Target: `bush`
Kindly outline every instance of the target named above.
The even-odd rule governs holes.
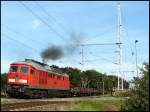
[[[128,91],[118,91],[120,92],[116,92],[115,96],[118,97],[129,97],[131,93]]]
[[[140,78],[134,78],[133,82],[135,85],[135,87],[131,90],[130,94],[130,98],[127,100],[126,101],[122,106],[121,110],[126,111],[149,111],[149,66],[146,62],[145,64],[145,68],[142,71],[143,76]]]

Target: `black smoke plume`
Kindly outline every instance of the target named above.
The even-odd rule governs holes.
[[[56,60],[61,58],[64,54],[62,48],[58,46],[53,46],[49,47],[43,51],[41,52],[41,56],[43,60],[44,63],[48,63],[46,62],[51,59],[52,60]]]
[[[54,60],[54,61],[59,59],[63,57],[64,56],[72,56],[72,54],[80,48],[79,45],[84,39],[84,34],[82,33],[78,33],[72,32],[68,35],[70,35],[69,41],[66,45],[59,47],[61,46],[53,46],[49,47],[43,51],[41,52],[41,56],[44,63],[46,63],[50,60]]]

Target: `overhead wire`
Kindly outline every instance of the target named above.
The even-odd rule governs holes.
[[[128,32],[126,24],[126,20],[123,16],[122,14],[122,18],[124,21],[124,28],[125,30],[124,31],[129,42],[129,48],[131,51],[132,54],[133,48],[131,46],[131,42]]]
[[[50,12],[49,14],[46,9],[42,7],[43,6],[39,4],[37,0],[36,2],[33,2],[39,7],[40,7],[43,12],[45,12],[45,14],[47,14],[49,18],[51,18],[54,22],[55,20],[55,23],[59,24],[59,28],[60,26],[63,30],[66,29],[62,24],[58,23],[56,18],[51,15],[50,16]]]
[[[106,70],[104,70],[96,64],[98,64],[99,63],[95,64],[91,63],[89,64],[92,65],[94,68],[94,70],[99,69],[100,69],[100,72],[104,72]],[[85,66],[85,63],[84,64]],[[92,69],[93,69],[93,68],[92,67]]]
[[[64,26],[64,25],[61,24],[57,22],[57,19],[51,15],[50,16],[50,12],[49,14],[46,9],[42,7],[43,6],[38,3],[39,2],[34,2],[44,13],[45,11],[45,15],[46,13],[48,17],[51,18],[52,18],[53,22],[54,20],[57,25],[58,23],[60,28],[61,26],[61,30],[62,29],[69,34],[69,33]],[[74,39],[78,42],[80,41],[75,38]]]
[[[129,49],[131,50],[130,53],[132,54],[128,55],[131,57],[131,64],[134,65],[134,48],[130,45],[132,45],[129,34],[127,29],[126,20],[124,16],[122,16],[122,17],[124,21],[124,33],[125,33],[129,43],[128,42],[129,45]],[[136,69],[134,67],[131,69]],[[133,60],[133,61],[132,62],[132,60]]]
[[[17,40],[17,39],[12,38],[12,37],[7,35],[7,34],[2,33],[3,35],[7,37],[7,38],[16,42],[16,44],[20,43],[23,47],[23,45],[31,49],[28,50],[33,50],[37,52],[37,51],[40,52],[38,50],[30,46],[25,44],[25,43],[22,42]]]
[[[34,12],[34,11],[21,1],[18,1],[22,6],[30,12],[30,13],[36,17],[50,29],[50,31],[52,31],[56,34],[62,39],[66,42],[71,43],[71,41],[70,41],[65,38],[59,33],[54,29],[53,29],[51,25],[49,24],[38,15],[35,13]]]
[[[92,36],[93,38],[88,38],[84,41],[88,41],[87,40],[89,41],[93,39],[94,38],[94,39],[98,37],[102,36],[106,34],[108,34],[109,31],[113,31],[111,30],[117,27],[116,26],[115,24],[114,26],[110,27],[102,32],[99,33],[94,36]]]
[[[123,44],[121,43],[94,43],[90,44],[79,44],[79,46],[91,46],[104,45],[110,45]]]
[[[44,42],[40,41],[40,42],[37,40],[32,39],[34,38],[30,38],[21,33],[16,30],[14,30],[14,29],[9,27],[8,25],[4,25],[7,29],[13,32],[18,35],[19,35],[24,38],[27,39],[28,37],[29,40],[28,41],[36,42],[38,45],[42,45],[41,44],[45,46]]]
[[[46,9],[45,9],[37,2],[33,2],[39,7],[51,18],[58,24],[59,24],[60,28],[61,26],[63,30],[65,29],[63,25],[58,23],[57,22],[56,18],[54,18],[54,17],[50,15],[51,14],[47,12]],[[107,32],[111,30],[115,28],[113,27],[117,27],[115,26],[117,25],[113,26],[110,28],[106,30],[100,34],[97,34],[95,37],[99,36],[97,35],[102,35],[106,33],[109,33]],[[77,39],[76,40],[79,42]],[[74,37],[74,39],[75,39],[75,38]]]
[[[54,33],[57,33],[55,34],[60,35],[58,36],[67,42],[71,43],[73,41],[69,41],[66,39],[52,28],[52,26],[47,23],[41,18],[39,17],[41,16],[39,16],[32,11],[32,9],[31,9],[24,4],[24,3],[20,1],[21,4],[29,11],[36,17],[40,19],[42,23],[43,22],[46,26],[47,24],[48,28],[52,29]],[[47,11],[43,8],[37,3],[40,8],[50,17],[52,17],[46,12]],[[74,43],[70,44],[74,46],[75,44]],[[54,19],[54,18],[53,17],[53,19]]]
[[[72,41],[69,41],[66,39],[60,34],[52,28],[53,27],[41,18],[41,17],[34,13],[32,9],[31,9],[22,2],[20,0],[19,3],[23,5],[28,11],[32,13],[32,15],[33,15],[39,19],[40,21],[41,19],[41,22],[45,24],[48,28],[58,35],[60,38],[69,43],[72,45],[74,45],[74,43],[71,44]],[[41,6],[42,10],[44,9],[42,7]],[[49,14],[48,16],[50,16]],[[44,11],[45,11],[46,10],[44,10]],[[47,13],[47,12],[46,11],[46,13]]]
[[[38,16],[34,13],[33,14],[33,11],[29,9],[26,5],[22,5],[25,6],[26,6],[26,8],[30,10],[30,13],[31,11],[33,15],[34,14],[34,16]],[[7,27],[7,28],[17,34],[19,34],[17,31],[13,30],[12,29]],[[44,20],[43,22],[46,24]],[[34,39],[33,41],[35,41]],[[40,20],[41,20],[41,19],[40,18]],[[11,39],[12,39],[12,38],[11,37]]]
[[[55,23],[59,24],[59,28],[60,26],[64,31],[65,29],[65,28],[62,24],[58,23],[56,18],[54,18],[51,14],[50,16],[50,12],[49,14],[46,9],[41,6],[43,5],[41,5],[37,2],[33,2],[44,12],[46,12],[44,13],[48,15],[47,16],[53,20],[54,22],[55,20]],[[74,39],[78,42],[79,42],[75,37]],[[79,62],[75,60],[74,59],[75,62],[79,63],[81,62]],[[67,31],[66,31],[66,32],[70,33]],[[74,53],[70,54],[73,55],[73,54]],[[78,47],[78,46],[77,45],[77,47]]]
[[[106,60],[104,61],[110,62],[114,64],[116,63],[114,62],[113,62],[110,60],[106,58],[99,56],[94,55],[91,53],[89,53],[93,56],[98,57],[100,58],[92,60],[86,60],[88,61],[92,61],[101,60],[99,59],[104,60]]]

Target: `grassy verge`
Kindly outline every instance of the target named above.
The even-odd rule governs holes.
[[[119,100],[104,100],[102,101],[83,101],[79,102],[72,107],[72,111],[119,111],[121,108],[121,101]]]

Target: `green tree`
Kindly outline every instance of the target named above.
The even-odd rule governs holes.
[[[124,104],[122,108],[122,110],[127,111],[149,111],[149,65],[148,63],[144,63],[144,68],[142,69],[141,70],[142,75],[143,73],[142,77],[138,78],[134,78],[133,82],[135,86],[134,87],[131,91],[130,93],[130,97]]]
[[[99,72],[98,72],[95,70],[87,70],[83,72],[82,75],[82,79],[87,79],[84,83],[88,82],[87,83],[87,86],[86,87],[92,88],[99,89],[102,81],[103,74]]]
[[[105,72],[104,74],[99,72],[95,70],[90,70],[82,71],[79,69],[70,67],[66,67],[64,68],[60,68],[61,70],[62,71],[67,74],[68,74],[70,79],[71,87],[78,87],[93,88],[98,90],[102,90],[103,88],[103,81],[104,83],[105,91],[106,93],[111,92],[112,92],[113,87],[117,87],[117,78],[118,80],[117,76],[108,76]],[[125,83],[123,84],[128,85],[128,82],[124,80]],[[126,87],[128,88],[128,86],[123,86]]]
[[[7,79],[6,78],[6,73],[2,73],[4,74],[1,74],[1,90],[4,91],[5,89]]]
[[[118,80],[117,76],[108,76],[108,74],[104,73],[104,74],[99,72],[95,70],[91,70],[81,71],[81,70],[77,68],[68,67],[62,68],[57,67],[59,66],[53,65],[50,67],[54,68],[59,69],[64,73],[68,74],[69,76],[71,87],[78,87],[93,88],[98,90],[102,90],[103,88],[103,83],[104,81],[105,92],[107,93],[112,91],[113,87],[117,87],[117,78]],[[125,83],[123,84],[129,85],[127,84],[129,83],[124,80]]]
[[[70,83],[71,83],[71,87],[81,87],[81,70],[80,70],[76,68],[66,67],[67,68],[62,68],[62,71],[67,74],[69,75]]]

